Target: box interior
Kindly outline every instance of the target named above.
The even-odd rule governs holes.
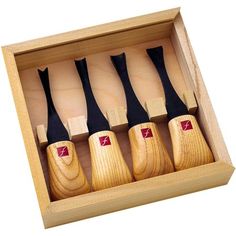
[[[86,104],[80,79],[74,64],[74,59],[85,57],[87,58],[88,67],[91,85],[97,101],[103,113],[110,109],[120,106],[126,107],[125,97],[122,85],[110,59],[110,55],[115,55],[124,52],[126,53],[127,64],[131,82],[135,92],[142,105],[148,100],[159,97],[165,97],[158,74],[146,53],[147,48],[163,45],[165,62],[169,76],[179,96],[183,99],[183,92],[189,89],[193,89],[188,75],[183,71],[176,53],[175,41],[173,39],[173,22],[171,21],[149,26],[145,26],[128,31],[115,33],[71,43],[67,45],[56,46],[52,48],[47,48],[30,52],[16,56],[16,59],[20,77],[24,95],[32,126],[46,182],[48,187],[48,177],[47,162],[45,150],[40,149],[38,143],[36,135],[36,126],[42,124],[47,125],[47,109],[45,96],[37,72],[38,68],[49,68],[50,83],[53,100],[58,113],[64,123],[70,118],[81,115],[86,115]],[[88,180],[91,184],[91,165],[88,144],[87,140],[76,143],[77,153]],[[118,140],[125,159],[132,173],[132,162],[130,153],[130,149],[127,131],[117,132]],[[172,147],[168,129],[167,122],[157,124],[166,145],[169,153],[172,159]],[[204,120],[198,118],[201,111],[201,105],[196,115],[204,134],[206,134],[204,128]],[[211,146],[213,153],[215,148]]]

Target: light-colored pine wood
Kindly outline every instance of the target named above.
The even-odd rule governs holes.
[[[16,58],[17,64],[20,69],[25,69],[65,60],[84,57],[86,55],[93,54],[121,47],[133,45],[145,42],[146,40],[150,41],[158,38],[160,39],[165,37],[169,35],[173,22],[172,21],[161,24],[156,24],[148,26],[135,28],[125,31],[119,31],[113,34],[105,34],[104,36],[92,38],[88,38],[87,40],[80,40],[58,46],[47,48],[40,50],[25,53],[17,55]],[[98,30],[94,30],[94,34],[95,32]]]
[[[185,91],[183,95],[185,103],[190,114],[195,114],[198,106],[197,105],[197,104],[194,93],[192,90],[188,90],[186,91]]]
[[[126,114],[126,109],[125,111],[124,107],[120,106],[113,109],[109,110],[106,112],[108,121],[111,129],[112,130],[116,132],[118,132],[123,131],[128,129],[128,122]]]
[[[234,170],[233,166],[220,161],[214,163],[185,170],[176,172],[166,175],[150,178],[140,181],[133,182],[129,184],[116,187],[113,188],[78,196],[71,199],[66,199],[59,202],[55,202],[51,203],[46,213],[43,217],[46,227],[49,227],[74,221],[107,213],[156,201],[185,194],[210,188],[225,184],[227,183]],[[96,199],[96,208],[95,206],[94,199]]]
[[[168,124],[170,132],[172,142],[175,168],[177,171],[193,167],[210,163],[214,161],[212,153],[207,143],[194,116],[190,115],[184,115],[172,119]]]
[[[36,128],[37,136],[39,144],[41,148],[45,148],[47,146],[48,142],[46,133],[45,126],[43,125],[38,125]]]
[[[45,227],[49,227],[118,210],[184,194],[195,191],[226,184],[230,178],[234,170],[225,145],[205,87],[180,14],[176,17],[179,10],[177,9],[164,12],[113,23],[97,27],[36,40],[28,42],[4,47],[3,51],[18,115],[37,195]],[[52,63],[48,65],[52,74],[50,81],[54,101],[60,116],[64,122],[71,117],[82,115],[86,115],[86,107],[82,87],[78,82],[78,76],[72,59],[82,55],[87,57],[93,88],[96,98],[104,113],[108,110],[118,106],[125,106],[125,100],[122,86],[114,71],[109,56],[125,51],[128,58],[128,64],[132,84],[142,104],[147,100],[157,97],[164,96],[158,76],[152,64],[145,53],[145,48],[160,46],[164,46],[166,67],[178,94],[182,95],[185,90],[192,89],[195,93],[199,108],[197,112],[197,118],[217,162],[196,167],[111,188],[57,201],[51,202],[47,186],[48,178],[45,166],[46,154],[37,147],[36,134],[36,125],[46,124],[46,105],[37,75],[35,66]],[[89,181],[91,168],[88,145],[85,141],[76,145],[84,171]],[[117,137],[127,164],[132,168],[128,137],[125,132],[119,132]],[[169,134],[166,123],[159,124],[159,130],[169,151],[171,150]],[[110,41],[115,39],[115,45]],[[115,49],[109,52],[109,47]]]
[[[167,115],[167,111],[165,105],[164,99],[161,97],[157,98],[151,99],[145,102],[145,106],[148,114],[151,121],[159,123],[160,122],[166,121]]]
[[[77,116],[79,117],[74,117],[70,118],[67,120],[67,124],[69,132],[70,137],[73,142],[77,142],[82,140],[86,140],[88,137],[89,133],[87,125],[87,120],[86,122],[85,116]]]
[[[42,216],[44,215],[47,209],[50,204],[50,198],[47,187],[45,179],[45,174],[44,174],[38,151],[31,124],[31,121],[27,107],[24,95],[22,88],[21,81],[19,77],[19,74],[15,60],[15,57],[13,52],[7,48],[3,48],[3,53],[6,65],[10,83],[16,108],[25,144],[27,154],[30,166],[31,172],[35,187]]]
[[[127,165],[124,160],[121,150],[114,132],[110,131],[101,131],[93,134],[89,137],[89,144],[91,155],[91,162],[92,182],[92,186],[94,190],[99,190],[116,186],[123,184],[129,183],[133,180]],[[103,141],[99,140],[104,137]]]
[[[61,141],[49,145],[47,148],[47,155],[49,170],[49,176],[51,192],[53,199],[56,200],[62,199],[74,196],[81,194],[87,193],[91,190],[87,180],[80,163],[78,159],[74,145],[71,141]]]
[[[146,179],[152,177],[159,175],[166,174],[174,171],[173,165],[171,161],[168,153],[155,123],[151,122],[146,122],[148,123],[144,123],[134,126],[129,129],[129,137],[131,148],[133,163],[133,173],[136,180]]]

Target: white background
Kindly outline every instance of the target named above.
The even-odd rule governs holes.
[[[96,234],[101,235],[183,235],[235,235],[236,189],[236,176],[234,175],[228,185],[151,204],[93,218],[44,230],[22,138],[2,56],[0,56],[0,163],[0,235],[86,235]],[[181,11],[199,64],[232,160],[236,165],[235,135],[236,131],[235,125],[236,79],[236,33],[236,18],[234,1],[156,1],[146,0],[106,1],[102,0],[96,1],[87,0],[81,1],[52,1],[0,0],[0,46],[77,29],[93,25],[144,14],[178,6],[182,7]]]

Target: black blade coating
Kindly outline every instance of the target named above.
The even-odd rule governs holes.
[[[51,95],[49,81],[48,69],[47,67],[44,71],[38,70],[38,73],[46,96],[48,112],[48,122],[47,135],[48,143],[49,145],[56,142],[61,141],[65,141],[70,140],[69,137],[68,133],[61,120],[56,111]]]
[[[120,78],[123,85],[126,97],[127,109],[127,116],[129,125],[129,129],[130,128],[138,124],[144,123],[150,121],[147,113],[140,103],[135,94],[131,85],[127,69],[125,52],[121,54],[116,56],[111,56],[111,59],[116,70]]]
[[[91,135],[97,132],[105,130],[110,130],[110,127],[108,122],[101,111],[97,103],[93,94],[89,79],[88,71],[87,66],[86,60],[85,58],[80,60],[75,60],[75,64],[78,72],[80,76],[85,96],[86,100],[87,108],[87,123],[89,131],[89,135]]]
[[[160,46],[159,47],[147,49],[147,53],[151,59],[157,70],[159,74],[163,87],[165,95],[167,112],[168,114],[168,119],[170,120],[178,116],[189,114],[189,113],[186,106],[179,97],[175,90],[174,89],[171,83],[165,67],[163,52],[163,48],[164,47]]]

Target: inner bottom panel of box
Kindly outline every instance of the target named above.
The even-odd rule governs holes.
[[[103,52],[86,56],[91,85],[97,101],[103,113],[113,108],[121,106],[126,107],[126,103],[125,96],[122,85],[110,59],[110,55],[116,55],[125,52],[130,79],[135,92],[142,105],[148,100],[160,97],[164,98],[164,94],[158,74],[146,52],[147,48],[159,46],[163,46],[166,66],[169,76],[174,87],[181,98],[183,98],[183,91],[191,89],[189,81],[184,77],[180,67],[170,38],[169,37],[136,45]],[[40,69],[47,67],[49,68],[49,75],[51,91],[55,106],[63,122],[66,123],[67,119],[82,115],[86,115],[86,104],[81,82],[74,63],[74,59],[68,60],[41,66]],[[19,71],[24,93],[34,133],[36,138],[36,126],[42,124],[47,125],[47,108],[46,101],[43,89],[37,73],[38,67]],[[91,184],[91,166],[89,149],[87,140],[76,143],[76,148],[79,159],[90,184]],[[131,150],[130,149],[127,131],[117,132],[117,137],[124,157],[132,173],[132,169]],[[172,160],[173,160],[171,141],[166,121],[158,124],[160,132]],[[46,182],[49,190],[47,160],[45,150],[38,148]]]

